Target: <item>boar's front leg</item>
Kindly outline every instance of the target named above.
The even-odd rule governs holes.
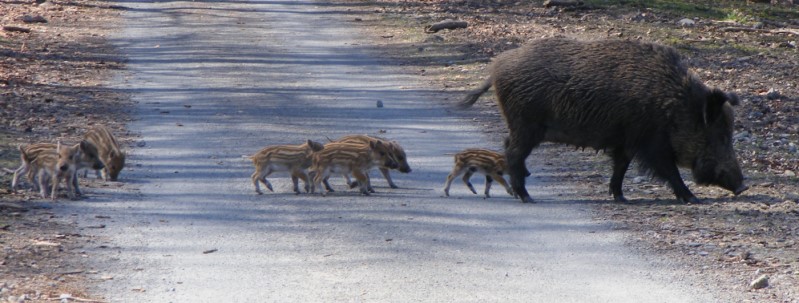
[[[493,179],[491,176],[487,175],[485,177],[485,188],[484,192],[485,198],[490,198],[490,189],[492,185]]]
[[[388,183],[389,187],[394,189],[399,188],[393,181],[390,175],[389,169],[387,168],[381,167],[379,169],[384,177]]]
[[[669,142],[668,136],[664,134],[652,136],[641,152],[642,162],[652,170],[656,176],[668,182],[672,188],[675,195],[680,201],[688,203],[700,203],[701,201],[687,188],[680,175],[673,152],[673,148]]]

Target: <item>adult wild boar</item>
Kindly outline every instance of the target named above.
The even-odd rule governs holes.
[[[691,168],[695,183],[717,185],[738,195],[747,189],[732,144],[734,117],[732,106],[739,104],[737,96],[707,87],[688,70],[677,51],[670,47],[649,43],[616,40],[583,42],[562,38],[551,38],[540,40],[498,56],[492,64],[489,78],[461,102],[461,107],[469,107],[493,85],[499,107],[509,129],[505,152],[512,188],[524,202],[533,202],[525,188],[525,177],[530,174],[525,167],[525,159],[542,141],[555,142],[607,151],[613,161],[613,174],[610,180],[610,191],[616,201],[626,201],[622,189],[622,181],[630,162],[635,159],[654,176],[667,181],[678,199],[687,202],[700,202],[682,181],[677,166]]]

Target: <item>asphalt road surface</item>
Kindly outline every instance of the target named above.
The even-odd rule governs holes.
[[[97,239],[85,248],[100,288],[94,290],[114,302],[703,302],[724,301],[710,288],[685,276],[678,265],[641,255],[624,246],[625,233],[606,222],[591,221],[591,203],[569,200],[568,187],[527,185],[538,204],[521,204],[495,185],[491,200],[472,194],[457,179],[448,198],[441,197],[444,180],[452,166],[452,154],[470,146],[497,149],[467,118],[449,115],[439,95],[394,63],[380,59],[354,40],[353,23],[344,20],[341,6],[311,1],[123,1],[126,22],[112,40],[129,58],[128,67],[109,86],[130,92],[137,105],[130,129],[141,136],[129,153],[128,168],[121,173],[121,183],[87,190],[89,199],[55,205],[58,211],[77,215],[80,225]],[[307,139],[322,141],[348,134],[377,134],[400,142],[406,148],[413,173],[392,175],[401,189],[390,189],[375,170],[373,182],[378,193],[366,197],[346,188],[341,178],[330,179],[338,191],[326,197],[308,194],[294,195],[287,174],[271,176],[276,191],[257,196],[249,179],[253,165],[243,157],[272,144],[298,144]],[[482,187],[481,176],[474,179],[479,192]]]

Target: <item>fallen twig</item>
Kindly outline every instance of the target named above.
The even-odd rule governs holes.
[[[548,0],[543,3],[544,7],[548,8],[556,6],[565,7],[569,7],[582,6],[584,3],[581,1],[558,0],[557,0]]]
[[[725,27],[720,29],[721,31],[726,32],[757,32],[777,34],[790,34],[799,36],[799,30],[783,29],[772,29],[774,30],[766,29],[762,29],[742,27]]]
[[[19,32],[28,33],[32,31],[28,28],[21,27],[15,26],[4,26],[1,28],[5,31],[15,32]]]
[[[468,23],[465,21],[454,20],[450,19],[447,19],[442,21],[435,23],[425,28],[425,33],[434,33],[444,29],[448,29],[452,30],[453,29],[464,28],[468,27]]]
[[[89,299],[71,296],[72,295],[61,295],[60,297],[56,298],[50,298],[49,300],[53,301],[57,301],[70,300],[77,302],[96,303],[107,303],[110,301],[99,300],[93,299]]]

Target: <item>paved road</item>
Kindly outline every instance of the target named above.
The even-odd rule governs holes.
[[[309,1],[150,1],[118,3],[133,8],[125,13],[126,23],[114,41],[130,59],[127,72],[121,73],[112,86],[132,92],[137,120],[129,125],[145,146],[130,150],[129,168],[121,176],[125,186],[87,189],[91,197],[85,201],[56,204],[60,211],[79,214],[81,226],[107,224],[105,229],[86,229],[100,239],[87,247],[97,279],[106,278],[96,291],[115,302],[713,302],[715,296],[671,267],[658,267],[623,246],[624,234],[605,223],[591,221],[591,205],[563,200],[568,187],[529,187],[540,204],[522,205],[496,187],[494,199],[486,200],[471,194],[460,184],[453,184],[453,198],[441,198],[441,188],[452,162],[450,154],[467,147],[493,147],[468,120],[448,115],[432,90],[420,85],[417,79],[353,43],[353,23],[344,20],[339,6]],[[337,178],[339,192],[328,197],[292,194],[286,176],[272,178],[276,193],[256,196],[249,180],[251,165],[241,157],[269,144],[295,144],[308,138],[317,140],[355,133],[375,134],[380,131],[405,145],[414,171],[410,175],[394,174],[400,189],[388,189],[381,177],[374,180],[378,194],[365,198],[345,189]],[[375,107],[377,99],[384,101],[384,108]]]

